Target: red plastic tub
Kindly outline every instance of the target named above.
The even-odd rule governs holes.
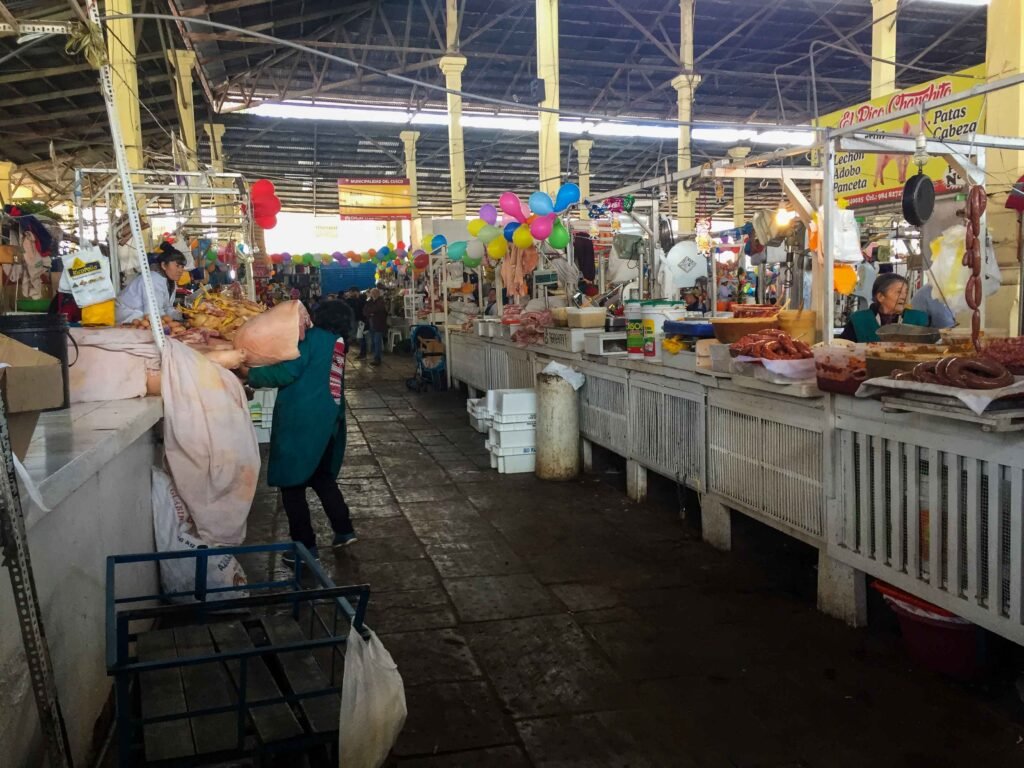
[[[912,595],[882,582],[874,581],[872,587],[881,593],[896,615],[899,622],[904,643],[911,658],[922,667],[957,680],[966,682],[975,681],[984,674],[987,666],[983,631],[970,622]]]

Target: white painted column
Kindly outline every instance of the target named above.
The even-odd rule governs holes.
[[[416,143],[421,133],[414,131],[404,131],[399,134],[404,144],[405,172],[410,184],[411,213],[409,243],[410,241],[410,252],[417,247],[422,238],[422,225],[419,217],[418,202],[417,165]]]
[[[588,139],[582,139],[574,142],[573,145],[577,152],[579,171],[579,176],[578,183],[581,193],[581,201],[590,199],[590,160],[592,147],[594,142]],[[580,218],[585,220],[589,218],[589,214],[585,206],[580,205]]]

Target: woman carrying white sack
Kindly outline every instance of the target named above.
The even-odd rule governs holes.
[[[186,260],[184,255],[173,249],[165,249],[160,252],[150,270],[135,277],[116,298],[116,324],[122,325],[147,316],[144,280],[151,280],[156,300],[157,314],[161,317],[168,316],[175,320],[182,320],[182,315],[173,305],[177,282],[185,271]]]

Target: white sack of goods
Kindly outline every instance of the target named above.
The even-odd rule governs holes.
[[[243,386],[236,376],[189,347],[173,339],[167,339],[163,355],[161,393],[164,401],[165,421],[164,427],[166,460],[179,494],[195,522],[200,537],[211,546],[241,545],[245,538],[247,517],[255,493],[260,467],[259,449]]]
[[[267,366],[299,358],[298,343],[304,338],[305,332],[311,325],[308,313],[303,305],[297,301],[289,301],[278,305],[257,317],[252,318],[234,334],[233,341],[235,348],[244,352],[246,364],[250,367]]]
[[[194,522],[186,506],[178,494],[171,477],[155,466],[152,470],[152,490],[154,535],[157,552],[194,551],[207,548],[207,544],[200,538]],[[234,555],[214,554],[208,559],[206,585],[207,590],[241,587],[247,585],[247,577]],[[195,591],[195,561],[190,558],[160,560],[160,583],[164,594]],[[245,597],[249,594],[246,590],[210,594],[207,599],[227,599]],[[180,596],[172,599],[181,602],[190,602],[192,597]]]

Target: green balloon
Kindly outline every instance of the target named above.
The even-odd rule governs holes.
[[[479,257],[475,257],[468,254],[463,257],[462,262],[464,266],[469,269],[474,269],[480,266],[482,259]]]
[[[502,236],[502,230],[494,226],[487,225],[480,230],[477,236],[481,241],[487,244]]]
[[[569,234],[561,221],[556,219],[553,226],[551,233],[547,239],[547,241],[551,247],[560,250],[566,248],[569,242]]]

